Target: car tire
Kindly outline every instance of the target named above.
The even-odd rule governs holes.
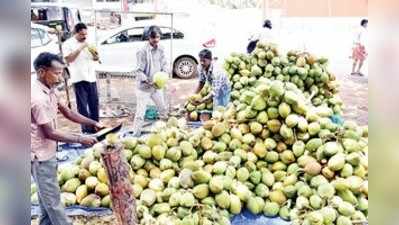
[[[187,79],[194,77],[197,73],[197,64],[195,60],[193,58],[184,56],[184,57],[179,58],[174,64],[174,72],[178,78]]]

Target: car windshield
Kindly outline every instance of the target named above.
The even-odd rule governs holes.
[[[42,7],[32,8],[31,11],[31,19],[34,20],[44,21],[59,20],[63,20],[63,12],[61,7],[53,6],[50,6],[46,7]]]
[[[41,38],[40,34],[38,29],[31,29],[31,47],[37,47],[42,45]]]

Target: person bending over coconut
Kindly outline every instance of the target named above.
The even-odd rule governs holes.
[[[93,137],[77,134],[67,134],[56,129],[57,112],[59,112],[68,119],[74,122],[85,125],[92,126],[98,130],[104,127],[102,124],[86,117],[70,109],[59,100],[56,87],[62,80],[62,75],[64,67],[62,59],[51,53],[45,52],[38,55],[34,62],[34,67],[37,74],[37,80],[32,80],[31,89],[31,172],[38,188],[38,194],[41,213],[39,220],[39,225],[52,224],[72,225],[65,213],[60,198],[60,190],[57,178],[57,161],[56,157],[57,141],[69,143],[80,143],[86,145],[92,145],[98,141]]]
[[[205,85],[208,81],[212,88],[211,92],[203,98],[192,103],[198,105],[204,103],[212,99],[213,101],[213,109],[216,110],[217,106],[221,106],[226,107],[230,100],[231,85],[229,80],[226,74],[213,62],[212,53],[209,49],[204,49],[199,52],[199,59],[200,65],[198,69],[199,79],[199,84],[196,90],[196,95],[200,92]]]
[[[266,19],[263,23],[261,32],[260,30],[259,32],[258,29],[255,31],[253,33],[248,40],[249,40],[249,42],[247,46],[247,52],[248,54],[252,53],[255,49],[257,44],[259,41],[270,42],[274,43],[276,40],[275,36],[272,29],[272,24],[270,20]]]
[[[353,63],[351,75],[357,75],[362,76],[364,75],[360,72],[365,59],[366,59],[367,54],[365,46],[366,44],[366,40],[368,20],[367,19],[363,19],[362,21],[361,19],[361,26],[357,32],[354,41],[354,45],[352,55]],[[356,66],[358,66],[357,70],[356,71]]]
[[[141,130],[144,122],[144,118],[147,105],[150,104],[151,100],[154,102],[160,114],[161,119],[167,119],[167,108],[164,99],[162,90],[157,87],[153,81],[154,75],[158,72],[162,72],[169,73],[169,69],[164,48],[160,45],[161,29],[157,26],[150,26],[146,33],[148,40],[144,47],[139,50],[136,55],[137,59],[136,80],[137,80],[136,99],[136,110],[133,125],[133,136],[137,137],[141,135]]]

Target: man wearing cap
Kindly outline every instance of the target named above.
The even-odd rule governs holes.
[[[199,93],[207,81],[212,87],[212,91],[205,97],[198,101],[194,102],[194,104],[200,104],[208,101],[213,98],[213,107],[214,111],[218,106],[226,107],[230,100],[231,85],[229,80],[227,76],[224,71],[217,67],[217,65],[213,62],[212,53],[209,49],[204,49],[200,51],[199,56],[200,65],[198,69],[199,79],[199,84],[196,90],[196,93]]]
[[[146,33],[148,40],[144,47],[137,52],[137,61],[136,78],[137,82],[136,97],[136,110],[133,125],[133,136],[140,136],[142,127],[144,122],[144,118],[147,106],[152,100],[155,104],[160,114],[160,119],[167,119],[167,109],[162,90],[156,89],[153,82],[153,77],[156,72],[164,72],[169,73],[169,70],[164,48],[159,44],[162,33],[158,26],[150,26]]]

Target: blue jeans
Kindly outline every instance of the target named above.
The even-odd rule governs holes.
[[[221,89],[221,90],[215,97],[214,95],[213,102],[213,106],[215,110],[217,106],[221,106],[226,107],[230,101],[230,98],[231,88],[227,88],[225,89]]]

